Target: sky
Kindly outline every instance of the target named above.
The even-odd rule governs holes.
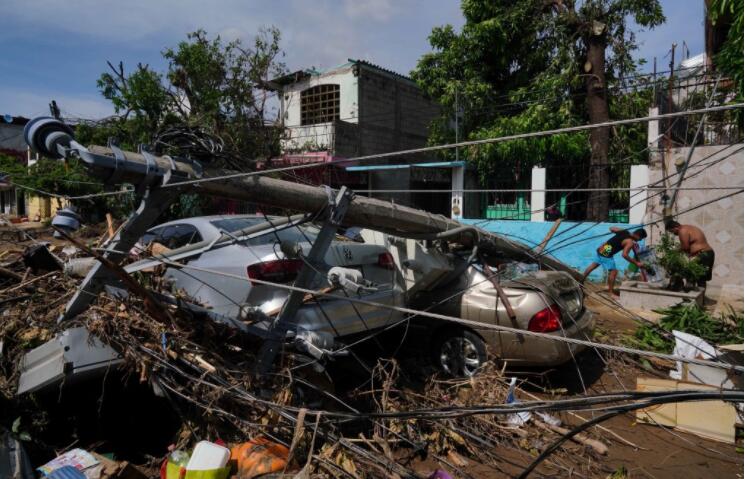
[[[228,40],[240,38],[248,42],[262,26],[276,25],[282,33],[282,46],[286,54],[284,60],[290,71],[312,67],[325,68],[345,63],[349,58],[363,59],[407,75],[422,55],[430,50],[427,38],[433,26],[451,24],[460,29],[463,23],[459,0],[72,0],[4,0],[0,24],[0,114],[31,117],[48,113],[48,103],[55,98],[65,117],[98,118],[114,113],[112,107],[98,92],[95,81],[107,68],[106,61],[123,62],[126,70],[141,62],[162,71],[166,68],[160,52],[184,39],[186,34],[199,28]],[[703,0],[661,0],[667,23],[653,30],[637,32],[640,51],[636,55],[649,61],[643,71],[651,71],[653,57],[657,57],[659,70],[667,70],[671,42],[678,43],[677,60],[684,40],[693,56],[704,49]]]

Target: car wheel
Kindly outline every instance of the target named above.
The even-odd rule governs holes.
[[[462,329],[460,330],[448,330],[440,334],[434,342],[433,354],[435,366],[448,375],[455,377],[469,377],[474,375],[487,360],[486,346],[481,338],[472,331]]]

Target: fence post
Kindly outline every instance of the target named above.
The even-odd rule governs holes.
[[[532,222],[540,222],[544,221],[545,215],[545,199],[546,195],[545,191],[546,185],[546,168],[533,167],[531,177],[531,195],[530,199],[531,219]]]
[[[465,166],[460,165],[452,167],[451,184],[451,219],[458,220],[463,218],[465,208],[464,201],[465,196],[463,192],[464,188]]]
[[[629,224],[643,224],[647,206],[647,193],[646,188],[649,183],[649,169],[648,165],[632,165],[630,173],[629,208]]]

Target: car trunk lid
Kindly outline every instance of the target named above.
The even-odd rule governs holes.
[[[579,317],[583,310],[583,296],[580,285],[566,272],[548,271],[536,271],[527,273],[519,277],[503,282],[504,286],[517,289],[537,289],[546,295],[548,299],[554,301],[569,318],[575,319]]]

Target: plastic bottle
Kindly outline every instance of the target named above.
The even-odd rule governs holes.
[[[190,459],[190,455],[186,452],[181,450],[174,450],[169,454],[168,461],[172,463],[181,467],[186,467]]]

